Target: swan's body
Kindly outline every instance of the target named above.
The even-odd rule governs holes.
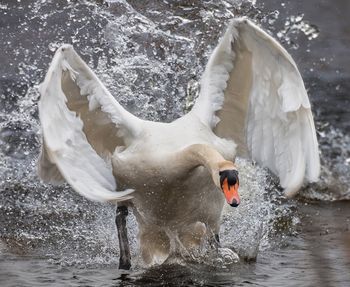
[[[317,180],[319,172],[318,148],[310,105],[302,80],[294,62],[286,51],[274,40],[249,21],[238,18],[232,22],[210,59],[202,79],[200,96],[191,112],[171,123],[160,123],[141,120],[124,110],[70,46],[65,44],[57,51],[41,89],[40,118],[43,128],[44,143],[39,166],[39,175],[47,181],[60,181],[64,178],[76,191],[93,200],[123,202],[133,207],[139,224],[142,254],[145,260],[151,263],[159,256],[166,258],[170,251],[170,238],[175,234],[186,248],[198,243],[205,234],[218,234],[222,209],[225,199],[221,190],[222,182],[219,172],[227,170],[235,170],[234,159],[236,155],[249,156],[275,173],[279,177],[287,195],[294,195],[300,188],[304,180],[313,181]],[[121,192],[115,192],[118,183],[118,190],[127,189]]]
[[[225,199],[220,192],[213,192],[216,188],[209,171],[203,167],[199,166],[189,159],[182,155],[187,147],[198,144],[207,145],[220,152],[226,160],[233,160],[235,153],[235,144],[231,141],[224,140],[219,138],[192,113],[171,123],[164,123],[144,122],[142,126],[142,135],[125,150],[114,153],[112,161],[114,174],[120,188],[131,188],[139,192],[135,192],[132,202],[138,212],[143,215],[142,220],[148,223],[163,226],[173,226],[177,228],[188,223],[192,223],[197,221],[205,222],[211,211],[216,219],[211,219],[211,225],[218,232],[220,212]]]

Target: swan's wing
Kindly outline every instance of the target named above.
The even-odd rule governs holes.
[[[285,49],[270,36],[247,19],[236,19],[231,22],[226,32],[210,58],[201,81],[201,90],[200,95],[192,111],[219,136],[232,139],[238,144],[238,153],[243,156],[247,155],[262,165],[267,167],[280,178],[280,182],[287,195],[294,195],[300,188],[305,177],[308,181],[317,181],[320,169],[318,146],[313,119],[308,98],[303,81],[294,61]]]
[[[116,183],[112,173],[110,159],[117,145],[121,145],[136,136],[139,131],[139,119],[130,114],[121,107],[96,76],[78,55],[70,45],[63,45],[56,53],[50,66],[44,81],[40,87],[39,114],[43,132],[43,146],[39,161],[39,175],[46,181],[60,181],[64,178],[74,189],[82,195],[92,200],[101,201],[119,201],[131,198],[131,190],[116,192]]]

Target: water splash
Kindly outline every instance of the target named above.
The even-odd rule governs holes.
[[[292,48],[297,49],[299,48],[297,44],[295,43],[295,39],[300,32],[302,32],[310,41],[316,39],[319,35],[319,30],[317,26],[312,24],[305,20],[304,19],[304,14],[300,14],[295,16],[294,15],[287,17],[284,24],[284,28],[277,33],[277,37],[285,42],[289,45],[291,45]]]
[[[247,15],[258,21],[273,25],[279,14],[275,10],[267,15],[250,3],[225,1],[206,1],[194,6],[190,0],[173,3],[147,1],[150,8],[145,11],[141,2],[120,0],[103,2],[85,1],[34,1],[27,7],[22,2],[0,6],[4,17],[20,16],[21,21],[9,29],[15,29],[14,33],[2,34],[4,54],[11,60],[1,79],[0,95],[0,238],[12,252],[23,254],[32,252],[50,259],[53,264],[86,266],[101,265],[117,265],[118,254],[116,230],[114,222],[115,207],[90,202],[79,196],[66,185],[58,187],[41,183],[36,175],[36,161],[40,145],[40,130],[36,105],[39,96],[37,86],[43,78],[54,51],[62,43],[72,43],[122,105],[140,117],[153,120],[170,121],[184,114],[191,106],[198,93],[198,81],[206,61],[226,23],[234,15]],[[241,160],[241,179],[242,203],[239,209],[231,209],[225,212],[220,236],[225,247],[235,249],[240,256],[248,260],[255,260],[259,251],[269,250],[278,233],[288,234],[294,231],[298,223],[297,217],[293,214],[293,203],[284,202],[281,192],[268,172],[247,161]],[[134,216],[130,216],[128,220],[129,238],[131,242],[133,260],[138,261],[137,226]],[[225,260],[227,254],[223,253],[220,260]],[[17,46],[17,39],[23,39]],[[42,39],[38,43],[33,39]]]
[[[319,142],[322,155],[321,160],[321,174],[319,183],[307,186],[302,192],[301,195],[305,200],[326,200],[330,201],[339,200],[350,200],[350,167],[349,163],[350,153],[350,136],[335,128],[326,122],[327,123],[317,123],[317,128],[319,137]]]

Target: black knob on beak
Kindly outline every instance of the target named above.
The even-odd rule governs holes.
[[[232,203],[230,204],[232,207],[236,207],[239,205],[239,201],[238,203],[236,199],[233,199]]]

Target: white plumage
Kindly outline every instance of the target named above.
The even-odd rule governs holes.
[[[320,165],[319,161],[318,146],[309,100],[302,79],[294,61],[284,48],[271,37],[251,22],[244,19],[231,21],[228,29],[210,58],[201,81],[201,93],[193,110],[200,118],[204,122],[210,126],[218,136],[234,139],[238,146],[238,150],[243,157],[247,155],[262,165],[267,167],[279,177],[281,185],[285,189],[286,195],[292,196],[300,189],[305,177],[309,181],[316,181],[319,175]]]
[[[202,77],[200,94],[191,112],[171,123],[160,123],[140,120],[123,109],[69,44],[58,48],[45,79],[40,88],[41,97],[39,107],[43,133],[43,147],[39,163],[39,174],[46,181],[58,181],[64,179],[78,192],[91,200],[104,201],[118,201],[129,200],[128,204],[133,207],[140,226],[141,251],[145,261],[151,263],[161,255],[165,258],[169,252],[169,233],[176,233],[185,246],[191,246],[198,242],[198,233],[202,236],[207,232],[218,233],[224,198],[220,189],[219,170],[235,167],[231,161],[237,156],[247,156],[267,167],[280,178],[280,182],[287,196],[295,195],[305,181],[317,181],[320,168],[317,140],[309,101],[301,76],[291,56],[271,37],[247,19],[234,19],[231,23],[210,58]]]

